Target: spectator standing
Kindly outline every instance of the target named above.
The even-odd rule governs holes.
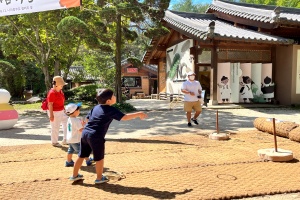
[[[50,89],[47,96],[48,105],[48,109],[47,113],[49,117],[50,121],[51,131],[51,141],[53,146],[56,147],[61,147],[62,145],[58,143],[59,137],[59,131],[61,124],[63,128],[63,139],[62,144],[67,144],[66,142],[67,126],[67,121],[68,117],[65,113],[64,108],[65,98],[64,94],[62,90],[65,85],[68,85],[66,84],[61,76],[55,76],[52,83],[54,87]]]
[[[192,127],[191,121],[195,122],[193,123],[197,125],[198,125],[197,117],[199,116],[202,111],[201,101],[200,101],[202,90],[202,88],[200,82],[195,80],[195,75],[197,75],[193,72],[191,71],[187,73],[188,80],[185,81],[182,85],[181,91],[185,94],[184,97],[184,110],[186,113],[186,115],[188,123],[188,127]],[[193,109],[195,112],[193,118],[191,118]]]

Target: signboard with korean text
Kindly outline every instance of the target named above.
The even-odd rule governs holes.
[[[138,73],[138,68],[127,68],[127,73]]]
[[[30,13],[46,11],[60,9],[68,8],[77,7],[81,5],[81,0],[46,0],[48,1],[42,0],[0,0],[0,17],[2,16],[6,16],[13,15]]]

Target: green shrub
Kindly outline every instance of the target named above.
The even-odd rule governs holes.
[[[136,111],[136,108],[130,104],[128,103],[117,103],[113,105],[113,106],[117,108],[121,111],[125,113],[132,112],[132,111]]]
[[[95,100],[96,96],[96,89],[102,88],[102,86],[97,84],[88,84],[90,85],[85,85],[65,91],[64,92],[66,99],[71,100],[72,100],[79,101],[77,100],[89,101],[93,102]]]
[[[70,102],[79,101],[83,101],[90,106],[96,105],[97,103],[96,99],[95,101],[96,95],[96,89],[105,88],[107,87],[97,84],[91,84],[89,85],[85,85],[69,90],[64,91],[65,96],[67,101]],[[126,112],[131,112],[136,110],[137,109],[130,104],[129,103],[125,103],[126,97],[124,94],[122,97],[123,103],[117,103],[113,105],[113,106],[117,108],[123,112],[128,113]]]

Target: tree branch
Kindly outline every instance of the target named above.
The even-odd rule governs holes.
[[[22,34],[21,36],[20,31],[18,27],[10,18],[6,16],[6,18],[13,26],[17,31],[17,33],[22,39]],[[24,36],[29,43],[35,48],[37,48],[37,47],[25,34]]]

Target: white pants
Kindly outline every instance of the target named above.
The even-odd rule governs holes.
[[[54,121],[50,121],[51,129],[51,140],[52,144],[58,143],[59,137],[59,133],[60,125],[62,125],[63,131],[63,140],[66,140],[67,130],[67,123],[68,117],[64,112],[64,110],[60,111],[53,111],[54,117]],[[50,117],[49,112],[50,111],[47,111],[48,117]]]

